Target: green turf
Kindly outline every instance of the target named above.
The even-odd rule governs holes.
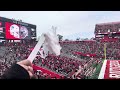
[[[102,64],[93,64],[93,67],[96,67],[96,70],[92,76],[85,78],[88,79],[98,79],[99,74],[102,66]]]

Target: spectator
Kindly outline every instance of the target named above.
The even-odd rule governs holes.
[[[12,67],[6,71],[4,75],[3,74],[2,79],[29,79],[33,77],[33,70],[32,65],[29,60],[25,60],[21,61],[16,63],[17,64],[12,65]]]

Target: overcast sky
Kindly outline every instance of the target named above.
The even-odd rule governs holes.
[[[73,40],[77,38],[77,37],[84,38],[89,38],[94,37],[94,34],[95,24],[100,23],[109,22],[113,22],[120,21],[120,11],[0,11],[0,16],[12,19],[13,18],[18,19],[22,19],[23,22],[29,23],[37,25],[37,36],[41,35],[44,32],[46,32],[50,30],[52,26],[52,25],[57,27],[57,33],[63,35],[65,40],[65,38],[73,39]]]

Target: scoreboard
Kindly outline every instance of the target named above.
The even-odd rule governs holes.
[[[25,40],[26,39],[27,40],[36,39],[36,25],[31,24],[20,21],[15,20],[2,17],[0,17],[0,39],[11,40]]]

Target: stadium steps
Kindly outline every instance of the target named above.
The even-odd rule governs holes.
[[[5,47],[0,47],[0,56],[3,57],[5,55],[6,49]]]

